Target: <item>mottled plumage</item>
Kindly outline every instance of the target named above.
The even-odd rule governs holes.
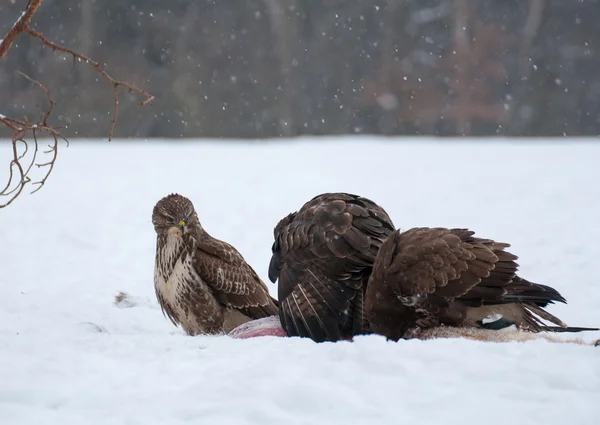
[[[192,203],[189,199],[177,194],[172,194],[161,199],[153,209],[152,220],[157,236],[154,282],[156,295],[163,312],[175,325],[181,325],[188,335],[226,333],[237,326],[250,320],[274,315],[278,313],[277,301],[270,296],[267,287],[252,268],[235,248],[226,242],[213,238],[201,225]]]
[[[382,242],[394,229],[391,219],[384,210],[369,199],[346,193],[325,193],[314,198],[302,206],[298,211],[283,218],[275,227],[271,261],[269,267],[269,277],[272,282],[278,281],[279,312],[282,325],[288,335],[308,337],[316,341],[334,341],[369,331],[364,316],[364,290],[375,257]]]
[[[543,308],[549,304],[566,301],[558,291],[551,287],[530,282],[517,275],[517,257],[505,249],[511,245],[475,237],[472,231],[464,229],[426,228],[414,228],[404,232],[396,231],[382,244],[374,263],[365,295],[366,314],[372,330],[391,339],[409,338],[419,332],[442,325],[450,326],[493,329],[512,325],[530,332],[598,330],[589,328],[570,328]],[[546,326],[542,319],[558,326]]]

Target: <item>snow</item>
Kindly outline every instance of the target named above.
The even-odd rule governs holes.
[[[600,348],[540,341],[500,343],[450,340],[387,342],[379,336],[360,337],[353,342],[315,344],[305,339],[269,337],[238,339],[222,336],[189,337],[163,317],[153,294],[154,234],[150,219],[152,207],[162,196],[175,191],[192,198],[205,229],[237,247],[276,295],[276,287],[266,278],[274,227],[277,221],[315,195],[330,190],[363,194],[384,206],[398,227],[431,226],[466,226],[480,235],[511,243],[525,277],[557,287],[570,304],[551,306],[550,311],[572,326],[600,326],[600,262],[600,168],[600,145],[589,140],[531,141],[482,140],[474,142],[416,138],[408,141],[362,137],[273,142],[105,141],[73,140],[69,148],[60,150],[58,162],[45,187],[34,195],[25,194],[0,213],[0,415],[3,424],[178,424],[189,423],[248,424],[479,424],[542,423],[546,425],[597,424],[600,411]],[[0,142],[0,162],[11,159],[8,144]],[[126,302],[113,303],[120,290],[132,295]],[[581,335],[589,342],[600,337],[600,332]],[[8,174],[1,168],[0,181]]]

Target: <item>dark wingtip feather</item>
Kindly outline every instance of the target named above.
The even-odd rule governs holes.
[[[542,332],[543,331],[550,332],[563,333],[570,332],[577,333],[575,332],[594,331],[599,331],[600,329],[600,328],[575,327],[568,327],[548,326],[545,326],[541,327]]]
[[[545,294],[547,294],[548,299],[551,303],[551,301],[555,301],[567,304],[567,300],[555,289],[549,286],[540,284],[537,284],[537,286],[543,289]]]
[[[507,289],[509,293],[504,298],[504,302],[531,302],[540,307],[544,307],[555,302],[567,303],[567,300],[555,289],[549,286],[531,282],[517,276],[513,279],[513,283]]]

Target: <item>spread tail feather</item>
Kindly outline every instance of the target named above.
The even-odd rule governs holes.
[[[567,325],[555,316],[539,307],[533,304],[529,303],[524,305],[525,309],[529,312],[535,314],[543,319],[553,323],[559,326],[548,326],[544,324],[536,318],[535,319],[539,327],[539,331],[551,332],[560,333],[575,332],[592,331],[599,331],[600,328],[574,327],[567,326]]]
[[[543,323],[536,317],[534,315],[538,316],[543,319],[555,324],[562,328],[567,328],[567,325],[558,318],[547,311],[543,309],[532,303],[523,304],[523,307],[534,316],[535,322],[543,327]]]

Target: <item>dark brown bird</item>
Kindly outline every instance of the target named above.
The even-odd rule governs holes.
[[[549,331],[574,332],[599,329],[569,327],[559,319],[543,309],[549,304],[566,301],[558,291],[551,287],[527,281],[517,275],[517,256],[507,251],[509,244],[475,237],[474,232],[466,229],[426,228],[415,228],[404,232],[396,231],[383,243],[375,260],[365,295],[366,314],[372,331],[393,340],[415,336],[421,331],[442,325],[460,327],[498,329],[514,325],[518,328],[532,332]],[[550,322],[558,326],[546,326],[542,319]]]
[[[386,212],[371,200],[355,195],[344,193],[324,193],[314,198],[302,206],[299,211],[290,214],[279,222],[274,230],[275,241],[272,247],[272,256],[269,267],[269,277],[272,282],[278,281],[279,314],[283,328],[289,336],[308,337],[318,342],[338,340],[351,337],[356,334],[369,332],[364,316],[364,290],[376,255],[384,239],[395,230],[393,224]]]
[[[156,296],[163,312],[176,326],[180,324],[188,335],[228,333],[232,329],[250,320],[276,315],[278,311],[277,301],[270,296],[268,288],[253,269],[233,246],[210,235],[202,226],[192,203],[188,198],[177,194],[172,194],[161,199],[153,209],[152,220],[157,236],[156,255],[154,281]]]

